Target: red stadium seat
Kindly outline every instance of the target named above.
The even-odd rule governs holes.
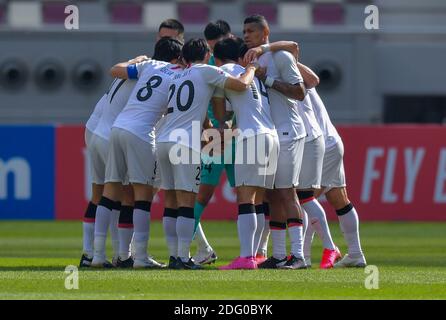
[[[178,12],[179,20],[186,24],[207,24],[209,21],[209,9],[207,3],[193,2],[186,2],[184,3],[179,3],[177,8]]]
[[[5,23],[6,10],[4,5],[0,4],[0,24]]]
[[[344,24],[344,10],[341,4],[333,3],[326,3],[324,4],[315,4],[313,8],[313,23],[317,25],[329,25]]]
[[[119,24],[142,24],[142,13],[143,9],[141,3],[127,2],[117,2],[111,4],[111,22]]]
[[[252,2],[253,3],[248,3],[245,8],[245,12],[247,16],[257,14],[263,15],[267,20],[269,24],[273,24],[271,25],[277,24],[277,9],[276,5],[272,3]]]
[[[51,1],[49,2],[44,2],[42,8],[42,10],[43,22],[49,24],[56,24],[63,23],[65,20],[66,15],[65,15],[64,11],[66,6],[66,2],[57,2]]]

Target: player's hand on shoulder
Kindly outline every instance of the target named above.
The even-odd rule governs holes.
[[[256,48],[252,48],[247,51],[244,57],[244,61],[246,64],[250,63],[255,60],[263,54],[261,47],[254,47]]]
[[[260,64],[257,62],[252,62],[248,64],[245,69],[248,70],[250,68],[255,68],[253,69],[258,70],[260,68]]]
[[[140,55],[129,61],[130,62],[133,64],[136,63],[140,63],[144,61],[150,60],[150,58],[145,55]]]

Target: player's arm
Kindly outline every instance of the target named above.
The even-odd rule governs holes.
[[[293,41],[279,41],[271,43],[252,48],[247,51],[244,57],[244,62],[247,63],[251,62],[258,58],[266,52],[269,51],[274,52],[281,51],[281,50],[290,52],[298,61],[300,51],[298,43]]]
[[[301,101],[304,100],[306,93],[306,89],[304,84],[303,83],[291,84],[281,81],[277,80],[274,80],[274,84],[270,87],[278,91],[288,97],[294,99]]]
[[[259,67],[258,64],[249,64],[245,69],[245,73],[238,77],[229,76],[226,80],[224,86],[225,89],[227,89],[240,92],[247,90],[251,84],[254,78],[256,69]]]
[[[256,59],[268,51],[275,52],[283,50],[291,53],[296,60],[299,70],[304,80],[305,86],[308,90],[317,86],[318,86],[320,81],[319,78],[310,68],[299,62],[299,57],[300,49],[298,43],[291,41],[279,41],[249,49],[245,55],[243,60],[247,63]]]
[[[303,78],[304,82],[306,88],[309,89],[313,88],[319,85],[320,81],[319,77],[316,74],[312,69],[305,65],[299,62],[297,62],[297,66]]]
[[[265,68],[261,68],[256,72],[256,76],[264,83],[266,87],[274,89],[288,97],[294,99],[301,101],[305,98],[306,92],[305,85],[301,82],[294,84],[287,83],[283,81],[277,80],[270,77],[267,77]]]
[[[133,73],[131,73],[137,70],[129,69],[131,66],[135,66],[136,64],[140,63],[149,59],[147,56],[143,55],[135,58],[126,62],[122,62],[117,64],[110,69],[110,73],[112,77],[116,78],[125,79],[133,78]]]

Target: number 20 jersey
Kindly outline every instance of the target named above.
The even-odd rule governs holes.
[[[165,112],[167,107],[168,91],[172,78],[176,71],[181,70],[179,66],[162,61],[150,60],[130,66],[129,71],[129,78],[133,78],[138,79],[130,96],[126,105],[115,121],[113,127],[121,128],[130,132],[147,142],[153,143],[155,138],[155,133],[154,129],[156,124]]]
[[[168,112],[157,136],[157,142],[172,142],[181,144],[194,150],[200,152],[201,127],[206,116],[209,102],[213,96],[216,88],[224,88],[225,82],[229,74],[217,67],[201,64],[193,64],[193,65],[176,74],[169,88],[169,95]],[[193,123],[199,132],[193,132]]]

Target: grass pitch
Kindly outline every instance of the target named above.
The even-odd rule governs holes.
[[[446,299],[446,223],[361,223],[361,241],[369,265],[377,265],[379,273],[379,289],[372,290],[366,289],[365,282],[367,275],[363,269],[318,270],[322,247],[317,239],[313,246],[313,269],[307,270],[217,271],[216,267],[228,262],[238,254],[238,241],[235,222],[204,222],[203,227],[219,258],[218,263],[199,271],[140,270],[79,270],[79,290],[66,290],[64,269],[68,265],[78,265],[82,247],[82,227],[80,222],[20,222],[0,221],[0,299],[201,299],[386,299]],[[150,251],[158,260],[167,261],[168,254],[160,222],[154,222],[151,228]],[[347,248],[335,222],[331,227],[334,239],[344,254]]]

